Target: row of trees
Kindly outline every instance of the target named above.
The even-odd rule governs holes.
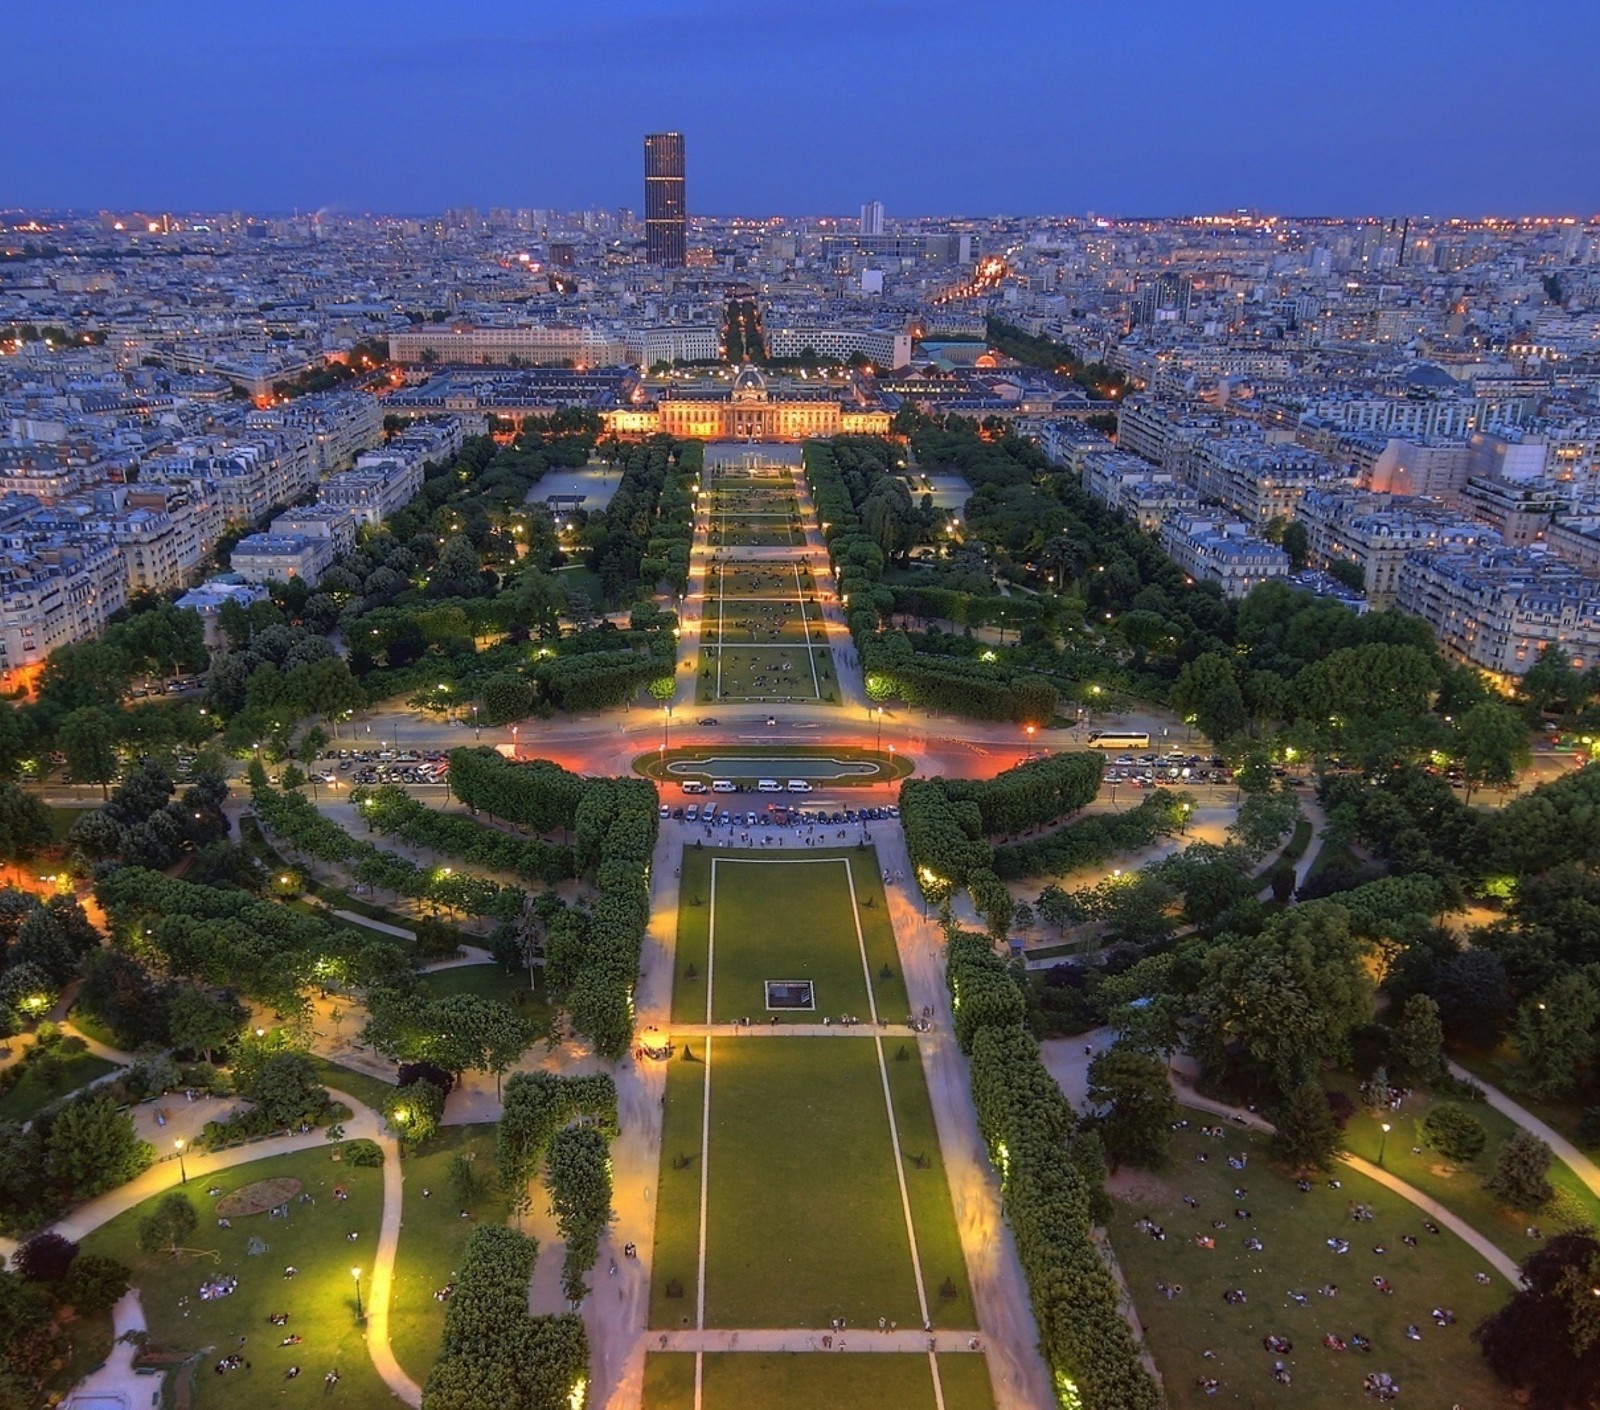
[[[447,1304],[440,1354],[423,1388],[423,1410],[475,1410],[490,1404],[510,1410],[566,1410],[582,1401],[588,1366],[588,1346],[582,1319],[575,1315],[533,1318],[527,1311],[527,1288],[537,1256],[537,1243],[517,1230],[484,1224],[470,1233],[455,1278],[455,1291]]]
[[[1057,1084],[1040,1061],[1038,1046],[1023,1026],[1024,996],[984,937],[949,928],[945,960],[961,1048],[969,1055],[971,1084],[981,1132],[1001,1182],[1003,1204],[1030,1290],[1043,1353],[1058,1383],[1071,1386],[1084,1410],[1154,1410],[1162,1404],[1160,1392],[1140,1363],[1138,1348],[1120,1311],[1118,1289],[1092,1239],[1093,1207],[1103,1197],[1104,1155],[1095,1134],[1081,1129]]]
[[[657,834],[659,798],[653,783],[635,778],[581,779],[549,763],[513,764],[486,750],[459,750],[452,753],[452,782],[464,805],[539,830],[572,833],[575,869],[594,883],[598,892],[582,922],[562,926],[561,934],[573,943],[559,973],[551,972],[552,992],[563,998],[575,1026],[593,1041],[600,1056],[615,1059],[627,1051],[633,1036],[632,996],[638,973],[639,946],[649,918],[649,865]],[[538,917],[541,936],[547,918]]]
[[[1058,696],[1051,682],[979,661],[961,661],[917,652],[905,633],[878,634],[881,622],[896,609],[896,594],[881,582],[884,564],[926,537],[933,521],[923,526],[911,508],[894,449],[888,442],[867,438],[843,438],[828,442],[811,442],[804,448],[804,468],[826,539],[852,638],[861,657],[869,697],[877,701],[895,697],[928,709],[946,709],[978,718],[1045,724],[1054,718]]]
[[[457,814],[440,813],[418,801],[397,785],[382,785],[374,789],[353,791],[351,799],[371,828],[383,834],[397,836],[414,845],[427,847],[492,870],[513,872],[526,881],[554,884],[573,875],[572,848],[538,839],[523,838]]]

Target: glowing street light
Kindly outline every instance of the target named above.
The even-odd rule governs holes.
[[[363,1320],[364,1315],[362,1306],[360,1282],[361,1272],[360,1267],[352,1267],[351,1272],[354,1279],[358,1321]]]
[[[1392,1128],[1390,1123],[1381,1123],[1381,1131],[1380,1148],[1378,1158],[1378,1164],[1380,1168],[1384,1166],[1384,1156],[1386,1148],[1387,1136]]]
[[[173,1141],[180,1167],[180,1183],[187,1184],[186,1166],[184,1159],[185,1142],[182,1138],[178,1138]]]

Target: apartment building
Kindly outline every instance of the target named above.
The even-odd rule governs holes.
[[[1400,573],[1407,555],[1413,552],[1463,552],[1500,546],[1499,534],[1478,521],[1464,517],[1432,498],[1385,495],[1361,490],[1311,490],[1300,500],[1295,517],[1307,529],[1309,562],[1323,569],[1340,560],[1355,562],[1362,570],[1367,598],[1374,610],[1392,606],[1398,597]]]
[[[1547,644],[1560,647],[1581,671],[1600,661],[1600,580],[1541,548],[1504,548],[1455,553],[1413,553],[1407,556],[1400,575],[1397,606],[1429,623],[1445,653],[1483,669],[1506,683],[1527,673]]]
[[[299,534],[258,533],[246,536],[237,543],[230,556],[230,569],[246,582],[258,584],[285,582],[298,578],[313,587],[336,556],[331,537]]]
[[[1194,580],[1219,584],[1225,597],[1238,600],[1264,582],[1289,576],[1289,560],[1283,550],[1252,536],[1245,521],[1203,512],[1177,512],[1166,517],[1160,527],[1161,545],[1171,559]]]
[[[127,603],[127,584],[122,555],[113,544],[80,539],[74,542],[50,541],[29,535],[8,535],[0,540],[0,682],[11,671],[41,663],[55,648],[101,633],[112,615]]]

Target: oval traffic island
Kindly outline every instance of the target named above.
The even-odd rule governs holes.
[[[731,749],[725,746],[687,746],[658,750],[635,758],[634,771],[659,783],[727,781],[752,785],[760,779],[797,780],[832,786],[869,786],[895,782],[912,773],[914,764],[901,753],[844,746],[755,745]]]

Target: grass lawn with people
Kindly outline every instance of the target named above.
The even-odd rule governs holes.
[[[719,597],[760,599],[777,598],[792,601],[813,598],[817,591],[815,578],[809,566],[788,562],[766,563],[712,563],[707,570],[705,590],[708,601],[713,601]]]
[[[401,1367],[419,1383],[424,1382],[438,1356],[447,1302],[436,1296],[455,1279],[462,1250],[471,1231],[481,1224],[504,1224],[510,1211],[495,1177],[495,1125],[443,1126],[438,1135],[404,1162],[403,1226],[398,1248],[390,1310],[390,1346]],[[462,1203],[463,1191],[451,1173],[457,1157],[466,1157],[480,1186],[469,1203]],[[471,1217],[459,1217],[465,1207]]]
[[[703,1410],[744,1410],[751,1405],[770,1410],[808,1410],[822,1405],[834,1410],[933,1410],[937,1403],[927,1356],[892,1353],[849,1355],[790,1353],[730,1353],[705,1355],[703,1370]],[[646,1358],[643,1410],[691,1410],[694,1404],[694,1355],[684,1353],[651,1353]],[[994,1403],[984,1356],[972,1354],[947,1354],[937,1357],[945,1410],[992,1410]]]
[[[862,954],[863,943],[878,1014],[898,1023],[909,1009],[876,855],[870,848],[827,851],[799,848],[801,854],[780,861],[769,852],[688,847],[682,855],[677,963],[672,1014],[678,1022],[705,1022],[708,936],[715,911],[713,1021],[726,1022],[749,1016],[753,1022],[820,1022],[824,1015],[870,1021]],[[767,1012],[766,980],[811,980],[815,1008]]]
[[[510,974],[497,963],[456,966],[419,975],[419,987],[434,998],[465,994],[506,1004],[535,1025],[541,1034],[548,1032],[552,1017],[552,1008],[542,987],[531,986],[526,973]]]
[[[382,1169],[352,1167],[337,1159],[344,1143],[246,1163],[190,1182],[182,1188],[196,1210],[199,1222],[178,1255],[140,1251],[138,1227],[163,1196],[155,1196],[114,1219],[82,1241],[85,1251],[115,1257],[134,1268],[152,1346],[204,1351],[190,1403],[198,1410],[267,1403],[323,1404],[331,1390],[323,1381],[330,1369],[339,1372],[338,1402],[375,1407],[395,1403],[372,1367],[357,1309],[357,1292],[368,1295],[382,1203]],[[229,1228],[218,1226],[217,1201],[249,1184],[272,1178],[296,1178],[314,1203],[291,1199],[287,1218],[274,1218],[270,1212],[233,1216]],[[219,1374],[215,1364],[230,1353],[243,1357],[251,1366]],[[230,1295],[202,1298],[201,1288],[238,1279]],[[266,1244],[265,1253],[249,1254],[252,1239]],[[286,1311],[289,1321],[277,1327],[268,1319]],[[292,1335],[303,1340],[287,1348],[279,1343]],[[302,1374],[290,1380],[284,1373],[298,1364]],[[361,1269],[359,1286],[351,1269]],[[336,1186],[348,1197],[335,1199]]]
[[[696,703],[705,704],[727,701],[777,703],[796,700],[829,704],[838,703],[839,688],[833,672],[831,651],[826,646],[733,646],[722,649],[709,642],[702,649],[696,688]]]
[[[1122,1171],[1112,1182],[1111,1238],[1174,1410],[1204,1406],[1254,1407],[1281,1401],[1302,1410],[1340,1410],[1363,1403],[1366,1376],[1386,1372],[1402,1389],[1401,1402],[1501,1410],[1513,1403],[1488,1371],[1470,1339],[1471,1328],[1510,1297],[1512,1287],[1467,1245],[1447,1232],[1427,1233],[1421,1211],[1345,1166],[1310,1178],[1308,1192],[1271,1161],[1267,1138],[1226,1125],[1221,1139],[1201,1135],[1204,1118],[1191,1111],[1188,1129],[1175,1134],[1169,1163],[1159,1172]],[[1286,1338],[1293,1350],[1271,1352],[1262,1343],[1267,1336]],[[1274,1363],[1282,1361],[1293,1388],[1274,1384]],[[1436,1326],[1433,1309],[1454,1313],[1453,1325]],[[1349,1350],[1326,1346],[1324,1336],[1341,1337]],[[1164,1240],[1135,1224],[1153,1220]],[[1355,1349],[1357,1333],[1371,1341],[1371,1351]],[[1358,1221],[1351,1212],[1359,1204],[1374,1217]],[[1348,1241],[1343,1255],[1327,1244],[1330,1239]],[[1219,1383],[1210,1396],[1200,1382],[1208,1377]],[[1230,1303],[1223,1295],[1242,1291],[1245,1301]],[[1245,1169],[1231,1167],[1229,1157],[1247,1159]],[[1390,1293],[1373,1283],[1386,1278]]]
[[[1548,1226],[1547,1233],[1566,1223],[1585,1222],[1600,1228],[1600,1202],[1562,1162],[1552,1159],[1547,1176],[1558,1197],[1552,1206],[1537,1213],[1508,1209],[1484,1188],[1483,1180],[1493,1172],[1502,1149],[1519,1128],[1511,1119],[1482,1102],[1457,1103],[1484,1126],[1488,1140],[1482,1152],[1470,1162],[1451,1162],[1426,1145],[1421,1123],[1436,1101],[1430,1093],[1415,1089],[1399,1110],[1375,1116],[1359,1109],[1344,1129],[1347,1150],[1375,1163],[1382,1151],[1384,1168],[1438,1201],[1519,1262],[1535,1248],[1527,1233],[1529,1227]],[[1385,1140],[1381,1127],[1386,1121],[1392,1127]]]

